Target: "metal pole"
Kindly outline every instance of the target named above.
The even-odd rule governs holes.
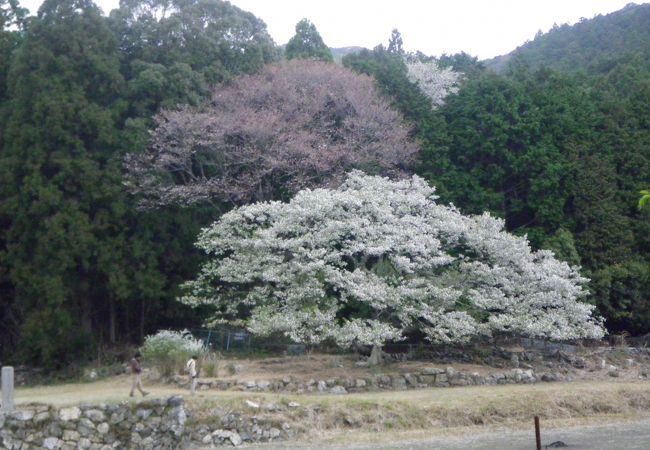
[[[1,374],[2,400],[2,413],[7,414],[12,412],[14,407],[14,369],[10,366],[2,367]]]
[[[539,417],[535,415],[534,420],[535,428],[536,444],[536,448],[537,450],[541,450],[541,439],[540,430]]]

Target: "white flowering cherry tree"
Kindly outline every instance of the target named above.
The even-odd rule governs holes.
[[[550,251],[531,251],[526,239],[505,232],[503,221],[487,214],[471,217],[463,215],[454,207],[437,204],[434,189],[418,176],[398,182],[353,171],[338,189],[301,190],[289,203],[272,202],[256,203],[233,210],[202,232],[196,244],[210,256],[195,280],[186,284],[187,294],[182,300],[193,305],[208,303],[216,306],[216,321],[237,321],[259,336],[279,331],[297,342],[314,344],[330,338],[342,346],[357,344],[381,346],[385,342],[401,339],[406,331],[418,329],[432,342],[461,342],[495,332],[558,339],[599,338],[604,332],[601,321],[592,315],[593,306],[582,302],[587,280],[574,268],[556,259]]]
[[[459,84],[464,74],[455,71],[450,67],[443,68],[434,60],[423,61],[416,57],[409,57],[405,59],[405,64],[407,68],[407,76],[410,81],[417,84],[423,94],[428,97],[431,101],[433,109],[444,104],[444,100],[447,95],[457,93],[459,89]]]

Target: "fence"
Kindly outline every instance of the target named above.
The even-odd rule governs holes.
[[[223,352],[247,353],[256,352],[290,352],[297,347],[305,347],[293,343],[289,339],[282,336],[258,337],[253,335],[245,329],[228,327],[221,327],[209,329],[191,329],[189,330],[195,338],[201,339],[207,347],[213,350]]]
[[[416,340],[409,340],[393,343],[386,343],[383,347],[384,352],[395,355],[406,354],[411,355],[419,353],[434,353],[443,352],[450,353],[461,352],[474,345],[486,345],[505,346],[518,345],[528,350],[535,350],[551,353],[559,351],[567,353],[574,353],[584,347],[596,347],[620,345],[610,339],[601,341],[587,340],[581,340],[569,342],[555,342],[541,339],[507,336],[501,336],[489,342],[482,341],[467,345],[455,345],[433,344]],[[216,351],[231,353],[276,353],[301,354],[306,352],[307,348],[304,344],[296,344],[284,336],[279,335],[260,337],[253,335],[245,329],[225,326],[211,329],[189,329],[193,336],[203,341],[207,347]],[[626,337],[625,344],[637,347],[646,347],[650,339],[647,335],[639,338]],[[330,345],[325,344],[318,346],[318,350],[335,353],[343,351]],[[370,353],[370,348],[361,346],[352,350],[362,353]]]
[[[307,346],[303,344],[297,344],[285,336],[279,335],[260,337],[253,335],[245,329],[230,327],[220,327],[209,329],[189,329],[190,333],[196,338],[202,340],[207,347],[213,350],[222,352],[245,353],[265,352],[272,353],[303,354],[307,351]],[[385,353],[396,354],[411,354],[418,351],[435,351],[450,347],[446,345],[436,345],[420,342],[400,342],[396,343],[386,343],[382,349]],[[350,349],[341,349],[329,344],[321,344],[315,348],[329,353],[346,352]],[[352,350],[363,353],[370,353],[370,347],[361,346]]]

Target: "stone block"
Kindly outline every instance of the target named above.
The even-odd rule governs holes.
[[[153,411],[152,409],[138,409],[136,412],[136,417],[141,420],[146,420],[152,415]]]
[[[59,410],[59,419],[65,422],[69,421],[78,420],[81,415],[81,411],[78,407],[75,406],[67,408],[63,408]]]
[[[104,412],[98,409],[91,409],[84,411],[83,415],[94,422],[102,422],[106,420],[106,417]]]
[[[232,444],[232,445],[237,446],[241,445],[242,441],[241,437],[238,433],[234,432],[230,435],[230,438],[229,438]]]
[[[396,375],[392,377],[391,385],[394,390],[405,390],[407,389],[406,385],[406,381],[404,377],[397,375]]]
[[[19,422],[26,422],[32,420],[35,415],[34,411],[30,410],[19,410],[11,413],[9,416],[12,419]]]
[[[48,437],[44,439],[42,444],[43,448],[47,449],[48,450],[52,450],[59,449],[61,444],[59,439],[56,437]]]
[[[50,413],[46,411],[45,412],[41,412],[36,414],[34,417],[33,421],[35,424],[39,424],[46,421],[50,419]]]
[[[14,408],[14,398],[15,394],[14,389],[14,368],[10,366],[6,366],[1,368],[1,383],[2,399],[1,412],[0,414],[4,413],[5,414],[12,412]]]
[[[80,439],[80,435],[77,431],[73,430],[64,430],[63,435],[63,440],[66,441],[71,441],[76,442]]]

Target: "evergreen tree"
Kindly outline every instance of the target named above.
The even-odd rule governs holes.
[[[408,77],[408,71],[402,55],[389,52],[381,44],[371,51],[365,49],[358,53],[347,55],[342,60],[344,66],[357,72],[373,76],[380,90],[391,102],[414,126],[414,134],[419,134],[433,120],[430,100],[424,95],[417,85],[410,81]]]
[[[333,62],[333,57],[330,50],[323,41],[314,24],[307,19],[303,19],[295,25],[296,34],[290,39],[285,48],[285,55],[288,60],[297,58],[304,59],[314,59],[329,62]]]
[[[111,12],[111,26],[118,37],[124,72],[127,79],[134,78],[143,67],[131,67],[136,61],[161,65],[168,69],[178,64],[186,65],[206,83],[210,85],[226,80],[239,73],[254,73],[261,69],[263,65],[278,58],[278,53],[263,21],[225,1],[219,0],[125,0],[120,3],[120,8]]]
[[[105,323],[103,313],[129,297],[132,266],[125,265],[132,250],[123,224],[127,208],[121,189],[119,166],[113,151],[116,145],[115,118],[122,107],[119,99],[124,83],[120,74],[116,42],[98,8],[90,0],[47,0],[30,26],[24,40],[13,61],[8,80],[11,112],[6,129],[6,138],[0,163],[1,177],[0,193],[2,222],[7,227],[2,262],[13,288],[11,311],[20,323],[20,348],[24,360],[48,366],[56,366],[86,354],[93,342],[93,332]]]
[[[17,0],[0,0],[0,109],[6,98],[6,79],[10,64],[12,55],[14,51],[18,46],[21,40],[24,29],[27,12],[25,8],[20,7]]]
[[[404,55],[403,44],[403,40],[400,33],[397,29],[393,29],[391,35],[387,49],[389,53],[400,55]]]
[[[22,40],[26,15],[27,11],[19,6],[16,0],[0,0],[0,150],[4,147],[6,120],[9,110],[7,91],[7,76],[13,55]],[[12,348],[17,338],[18,320],[12,310],[13,298],[13,288],[6,269],[5,259],[6,237],[6,230],[9,226],[0,213],[0,323],[4,324],[3,331],[0,335],[0,349]]]

